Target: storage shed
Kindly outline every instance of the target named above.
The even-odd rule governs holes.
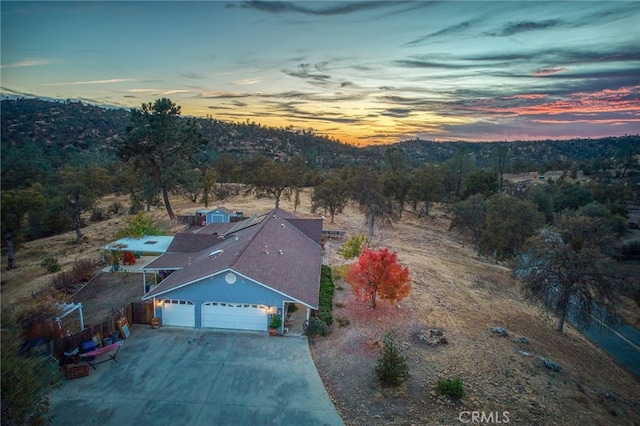
[[[224,207],[218,207],[217,209],[211,210],[206,213],[206,224],[219,223],[228,223],[231,221],[230,219],[234,212]]]

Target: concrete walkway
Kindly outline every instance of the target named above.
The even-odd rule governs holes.
[[[54,425],[286,425],[294,424],[315,425],[344,425],[322,383],[310,355],[306,337],[270,337],[263,333],[215,331],[164,327],[156,329],[141,325],[133,325],[131,336],[125,340],[115,362],[111,361],[101,364],[86,377],[66,381],[50,393],[50,399]]]

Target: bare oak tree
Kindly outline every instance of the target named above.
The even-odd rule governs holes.
[[[590,323],[597,317],[604,319],[614,313],[617,302],[616,289],[623,280],[623,275],[613,259],[605,253],[611,242],[610,235],[601,220],[585,217],[575,217],[563,220],[557,227],[544,229],[527,241],[527,251],[519,257],[518,264],[514,272],[522,280],[524,293],[530,301],[541,304],[558,316],[557,330],[561,332],[569,314],[575,315],[578,320],[586,324]]]

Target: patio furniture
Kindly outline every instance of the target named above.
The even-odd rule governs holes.
[[[117,362],[116,356],[122,344],[121,340],[117,342],[97,349],[86,353],[80,354],[80,357],[87,360],[88,364],[92,366],[96,371],[96,365],[113,360],[113,361]],[[115,351],[113,354],[108,356],[108,358],[98,362],[94,362],[93,360],[102,355],[106,354]]]

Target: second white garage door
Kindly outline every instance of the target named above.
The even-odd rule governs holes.
[[[171,300],[167,299],[163,300],[162,323],[165,325],[192,327],[195,327],[195,307],[191,301],[181,300]]]
[[[202,327],[209,328],[218,328],[267,331],[267,307],[262,305],[213,302],[208,302],[203,304],[202,309]]]

